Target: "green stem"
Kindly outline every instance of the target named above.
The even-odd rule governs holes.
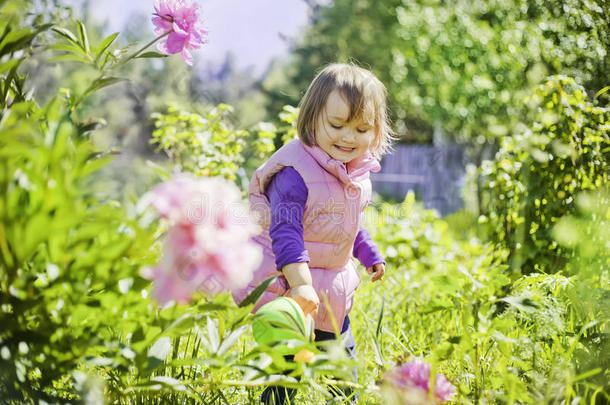
[[[113,69],[123,65],[129,61],[135,58],[141,54],[142,52],[155,43],[166,36],[173,32],[173,29],[172,29],[159,36],[149,42],[131,55],[124,59],[118,62],[118,63],[111,67],[111,69]]]

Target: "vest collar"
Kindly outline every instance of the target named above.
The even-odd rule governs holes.
[[[378,160],[374,158],[370,152],[363,155],[350,161],[345,164],[331,157],[321,148],[317,145],[307,146],[299,140],[297,140],[310,155],[327,171],[332,174],[344,183],[348,184],[362,180],[367,177],[370,171],[375,172],[379,172],[381,167]]]

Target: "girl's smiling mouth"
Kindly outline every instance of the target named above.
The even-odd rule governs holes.
[[[351,148],[343,147],[338,145],[334,145],[336,148],[342,151],[347,152],[351,152],[356,148]]]

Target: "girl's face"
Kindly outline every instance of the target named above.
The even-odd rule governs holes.
[[[333,90],[329,95],[324,109],[321,113],[317,120],[315,128],[315,140],[318,146],[324,150],[329,156],[336,160],[346,163],[367,153],[375,137],[375,133],[373,125],[364,122],[359,119],[354,119],[349,122],[345,122],[350,112],[349,107],[342,97],[338,90]]]

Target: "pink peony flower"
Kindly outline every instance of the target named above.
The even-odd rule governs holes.
[[[419,358],[415,359],[398,366],[386,374],[385,379],[394,387],[406,393],[405,398],[426,398],[430,388],[430,365]],[[456,388],[440,373],[437,372],[434,385],[434,392],[435,402],[440,403],[452,400]],[[413,391],[420,391],[417,395],[413,396]],[[411,401],[405,401],[405,403],[411,403]]]
[[[198,291],[213,296],[222,291],[232,291],[245,288],[251,279],[262,258],[262,254],[259,247],[251,241],[251,237],[259,233],[259,228],[250,217],[241,199],[240,193],[236,186],[226,180],[218,178],[198,178],[189,174],[178,174],[170,180],[155,187],[152,192],[153,196],[152,205],[163,219],[169,220],[169,228],[164,237],[164,254],[160,263],[152,269],[145,269],[145,277],[153,279],[155,284],[153,294],[154,298],[163,304],[173,299],[183,303],[190,301],[192,295]]]
[[[171,33],[156,46],[160,52],[166,54],[174,54],[180,52],[184,61],[189,65],[193,65],[193,58],[190,50],[197,49],[207,42],[205,36],[208,33],[202,28],[198,13],[199,11],[199,5],[192,0],[155,0],[154,8],[155,12],[152,22],[155,26],[155,34],[161,35],[171,30]]]

